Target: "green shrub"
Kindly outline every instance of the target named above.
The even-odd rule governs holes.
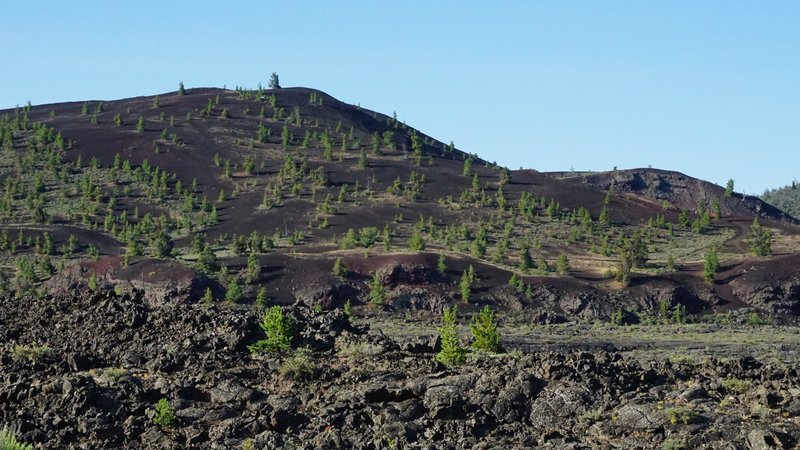
[[[716,273],[719,268],[719,262],[716,247],[712,246],[708,251],[705,258],[704,265],[704,278],[707,283],[712,284],[714,283]]]
[[[688,448],[685,440],[680,438],[669,438],[664,441],[661,446],[662,450],[684,450]]]
[[[481,311],[479,315],[473,317],[472,325],[470,326],[474,339],[472,347],[479,350],[484,350],[493,353],[500,353],[502,349],[500,342],[500,336],[495,319],[494,313],[491,308],[487,305]]]
[[[312,378],[316,369],[316,366],[311,358],[309,349],[298,349],[294,354],[284,360],[279,370],[280,374],[283,378],[299,381],[300,380],[306,380]]]
[[[348,273],[347,269],[344,265],[341,258],[337,257],[334,262],[333,271],[334,275],[340,278],[346,278]]]
[[[424,251],[426,247],[426,242],[422,235],[419,231],[415,231],[412,235],[409,241],[409,249],[416,251]]]
[[[2,428],[4,429],[0,429],[0,449],[5,450],[33,450],[33,445],[29,444],[25,444],[18,441],[15,434],[6,428]]]
[[[675,407],[673,408],[668,408],[665,412],[670,423],[674,425],[681,424],[687,425],[697,423],[700,419],[699,413],[688,407]]]
[[[284,352],[290,350],[295,324],[292,316],[285,316],[280,306],[274,306],[265,311],[260,326],[265,334],[265,338],[247,347],[252,352],[266,352],[271,353]]]
[[[16,361],[38,361],[53,356],[54,352],[48,345],[33,346],[29,345],[15,345],[12,355],[12,359]]]
[[[743,394],[749,390],[752,386],[752,382],[748,380],[739,379],[733,378],[729,378],[722,380],[721,385],[728,391],[735,394]]]
[[[436,360],[448,366],[458,366],[464,363],[466,356],[466,349],[461,345],[456,324],[457,316],[457,311],[455,305],[450,308],[445,308],[443,312],[442,321],[442,327],[438,329],[441,340],[441,350],[436,356]]]
[[[385,302],[386,298],[386,290],[383,285],[378,274],[375,273],[369,283],[370,294],[370,303],[371,303],[377,306],[383,306]]]
[[[557,272],[561,275],[567,275],[569,272],[571,267],[568,259],[566,255],[561,254],[558,259],[556,264],[556,268]]]
[[[166,398],[161,398],[155,408],[155,413],[153,419],[153,423],[160,426],[170,427],[177,423],[177,419],[174,411],[169,402]]]
[[[352,318],[352,309],[351,300],[347,299],[343,306],[343,312],[345,316],[349,319]]]

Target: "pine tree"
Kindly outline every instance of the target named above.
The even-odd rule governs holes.
[[[673,315],[673,319],[675,323],[682,324],[686,322],[687,313],[686,308],[684,305],[680,303],[676,305]]]
[[[569,260],[565,254],[561,254],[556,264],[556,269],[558,273],[562,275],[568,275],[570,268]]]
[[[242,293],[238,280],[236,276],[232,276],[227,286],[226,295],[225,299],[230,302],[236,303],[241,299]]]
[[[346,278],[347,276],[347,269],[344,265],[341,258],[337,257],[334,262],[333,270],[333,274],[338,277],[341,278]]]
[[[144,132],[145,130],[145,124],[143,116],[140,115],[136,126],[136,131],[140,133]]]
[[[471,169],[473,161],[473,159],[471,155],[464,160],[462,172],[464,176],[468,176],[472,173],[472,169]]]
[[[214,299],[212,290],[210,288],[206,288],[202,299],[203,303],[203,304],[206,308],[210,307],[213,303]]]
[[[278,74],[275,72],[273,72],[270,77],[269,83],[268,85],[270,89],[279,89],[281,88]]]
[[[258,291],[257,290],[256,301],[256,305],[262,308],[266,307],[267,301],[267,291],[265,287],[260,287]]]
[[[447,268],[445,256],[443,254],[439,254],[437,262],[437,269],[439,273],[444,275],[446,272]]]
[[[264,330],[265,338],[247,347],[252,352],[265,352],[272,353],[285,352],[290,350],[295,328],[295,321],[292,316],[286,315],[285,316],[280,306],[274,306],[265,311],[259,326]]]
[[[528,243],[523,243],[521,247],[520,253],[520,257],[519,270],[525,273],[534,268],[533,260],[530,254],[529,247]]]
[[[248,281],[251,283],[255,282],[260,277],[261,271],[261,266],[259,262],[258,258],[255,252],[251,252],[248,256],[246,274],[247,272]]]
[[[474,316],[470,327],[474,340],[472,344],[473,348],[486,351],[493,353],[499,353],[503,351],[500,342],[500,336],[495,319],[494,313],[488,305],[481,310],[480,315]]]
[[[426,243],[424,238],[419,230],[415,230],[410,239],[409,240],[409,249],[416,251],[424,251],[426,247]]]
[[[734,191],[734,180],[732,179],[728,179],[724,193],[725,198],[726,197],[731,197]]]
[[[772,235],[771,231],[762,227],[758,221],[758,217],[755,217],[751,226],[749,239],[750,251],[757,256],[768,256],[772,254],[771,242],[772,240]]]
[[[362,149],[359,154],[358,159],[358,168],[361,169],[366,169],[368,165],[368,162],[366,152]]]
[[[709,248],[706,254],[704,265],[704,276],[706,283],[713,284],[715,277],[715,275],[719,267],[719,264],[716,247],[713,246]]]
[[[384,305],[386,298],[386,291],[382,283],[378,274],[374,273],[369,283],[370,294],[370,303],[379,307]]]
[[[463,302],[467,303],[469,300],[471,292],[471,287],[474,280],[474,270],[470,264],[470,268],[462,272],[461,280],[459,286],[460,290],[460,294]]]
[[[679,223],[684,227],[689,227],[691,223],[690,220],[688,210],[682,209],[679,216]]]
[[[442,347],[440,351],[436,356],[437,361],[448,366],[459,366],[465,362],[467,350],[462,345],[458,336],[457,321],[457,310],[454,305],[450,308],[445,308],[442,317],[442,325],[439,329],[439,333]]]
[[[181,96],[185,95],[185,91],[184,84],[181,80],[181,82],[179,82],[178,93],[179,96]]]

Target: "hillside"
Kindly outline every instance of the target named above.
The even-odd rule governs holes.
[[[749,257],[746,239],[753,215],[772,231],[776,255],[797,252],[797,228],[785,214],[760,200],[735,194],[727,198],[720,187],[678,173],[643,169],[576,176],[500,168],[375,111],[343,103],[315,89],[229,90],[206,88],[112,101],[93,101],[31,106],[1,112],[3,149],[0,170],[6,194],[1,205],[3,273],[9,290],[18,295],[44,290],[63,293],[89,284],[126,291],[145,287],[155,300],[256,302],[259,290],[267,303],[320,302],[326,308],[341,307],[346,301],[369,307],[369,280],[377,275],[388,289],[384,311],[436,310],[467,296],[466,310],[488,302],[502,308],[586,318],[608,318],[618,310],[653,311],[652,290],[697,312],[748,303],[725,288],[704,283],[699,265],[710,245],[719,246],[725,267],[773,263]],[[621,253],[639,236],[645,240],[647,255],[621,286],[607,276],[618,269]],[[477,274],[466,294],[453,287],[471,265]],[[332,273],[337,258],[344,264],[342,274]],[[440,256],[447,270],[435,270]]]
[[[800,190],[794,181],[792,184],[779,188],[767,190],[761,195],[761,199],[776,206],[795,218],[800,217]]]
[[[772,205],[678,173],[643,168],[586,175],[505,169],[378,112],[341,102],[318,90],[303,88],[236,90],[202,88],[119,100],[33,105],[0,112],[0,404],[0,444],[10,436],[40,448],[252,449],[256,448],[353,449],[486,448],[795,448],[800,440],[800,338],[795,327],[800,317],[800,225]]]
[[[726,196],[724,187],[702,180],[696,179],[679,172],[645,168],[584,173],[557,172],[547,173],[552,177],[576,181],[601,190],[609,190],[640,195],[661,202],[666,202],[670,207],[695,211],[699,208],[712,208],[715,202],[719,202],[722,215],[742,215],[757,216],[762,218],[793,221],[792,217],[787,216],[785,209],[769,200],[748,196],[734,192]]]

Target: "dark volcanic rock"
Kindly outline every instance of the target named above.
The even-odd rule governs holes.
[[[0,298],[0,312],[6,325],[0,328],[0,422],[14,429],[21,439],[44,448],[88,448],[225,449],[252,445],[256,448],[490,448],[659,448],[670,438],[704,448],[722,448],[715,443],[730,443],[731,448],[795,448],[800,438],[800,427],[794,422],[800,413],[800,386],[796,369],[769,365],[748,357],[683,366],[653,360],[647,368],[612,351],[521,354],[486,357],[479,354],[461,368],[445,370],[431,358],[435,347],[428,336],[397,342],[372,329],[352,325],[339,310],[317,313],[300,303],[283,309],[297,321],[294,345],[310,347],[300,357],[313,367],[314,377],[293,377],[285,365],[299,363],[292,355],[250,355],[245,346],[262,337],[257,315],[247,308],[185,304],[153,304],[138,296],[99,293],[57,298]],[[169,401],[177,420],[171,427],[154,424],[155,404],[163,397]],[[14,356],[14,345],[38,346],[44,344],[51,348],[31,358]],[[732,391],[720,385],[723,379],[737,379],[752,389]],[[32,308],[45,314],[30,315]]]

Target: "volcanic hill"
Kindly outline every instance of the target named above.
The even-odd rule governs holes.
[[[390,116],[342,102],[315,89],[187,89],[153,96],[20,107],[0,112],[0,336],[0,444],[16,439],[43,448],[175,449],[290,448],[318,449],[607,448],[795,448],[800,441],[800,338],[794,325],[800,315],[800,229],[794,219],[767,203],[679,173],[648,169],[587,173],[509,170],[427,135]],[[477,346],[480,330],[499,330],[492,348]]]

